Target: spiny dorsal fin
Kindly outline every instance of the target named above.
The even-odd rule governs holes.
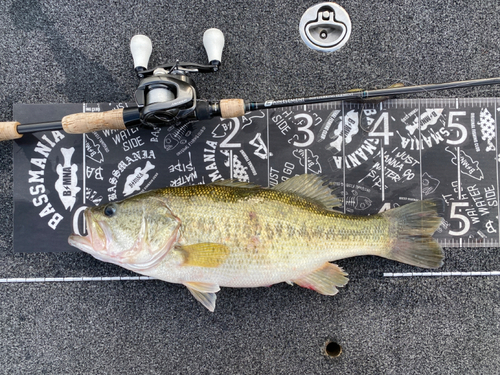
[[[226,180],[218,180],[214,182],[211,183],[211,185],[222,186],[230,187],[247,188],[253,188],[260,187],[260,185],[258,185],[233,179],[228,179]]]
[[[327,185],[325,185],[325,181],[319,176],[312,174],[302,174],[304,175],[295,176],[282,183],[274,186],[273,189],[279,191],[293,193],[308,198],[317,202],[324,206],[326,208],[330,210],[334,207],[339,207],[341,204],[341,200],[332,194],[332,189]]]
[[[184,253],[185,259],[182,265],[214,268],[220,266],[226,259],[229,255],[229,249],[226,245],[215,243],[210,243],[199,243],[190,245],[180,246],[180,250]]]

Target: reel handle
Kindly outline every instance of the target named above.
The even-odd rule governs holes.
[[[134,63],[134,69],[138,72],[142,71],[147,69],[148,64],[152,51],[152,43],[149,37],[141,34],[136,34],[131,40],[130,44],[130,48]]]
[[[225,41],[222,31],[216,28],[210,28],[205,31],[203,37],[203,44],[207,54],[209,64],[216,65],[220,65],[222,57],[222,53]]]

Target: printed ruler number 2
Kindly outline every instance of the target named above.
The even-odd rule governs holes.
[[[220,147],[223,148],[239,148],[241,147],[241,143],[231,143],[230,141],[233,139],[240,129],[240,122],[238,118],[234,118],[230,119],[234,122],[234,126],[231,133],[220,143]]]

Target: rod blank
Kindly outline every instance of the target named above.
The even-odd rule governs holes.
[[[223,99],[217,102],[213,102],[203,107],[199,103],[207,103],[202,101],[198,103],[198,119],[203,119],[218,116],[225,118],[238,117],[242,116],[249,111],[281,107],[358,99],[362,100],[367,98],[393,96],[431,91],[453,89],[478,86],[500,84],[500,77],[493,78],[411,86],[391,87],[383,89],[354,91],[337,94],[310,97],[273,100],[267,100],[263,102],[247,102],[242,99]],[[31,124],[21,124],[17,122],[6,122],[0,123],[0,141],[18,139],[24,134],[42,131],[61,130],[71,134],[79,134],[108,129],[116,129],[121,130],[141,125],[141,112],[140,108],[134,108],[118,109],[104,112],[86,113],[79,113],[66,116],[59,122],[50,122]]]
[[[347,92],[338,94],[299,98],[275,100],[267,100],[264,102],[251,102],[246,105],[246,110],[255,110],[288,106],[292,106],[306,104],[315,104],[329,102],[346,100],[363,99],[384,96],[391,96],[441,90],[455,89],[460,88],[489,85],[500,84],[500,76],[494,78],[460,81],[444,83],[419,85],[412,86],[392,87],[382,89],[358,91]]]

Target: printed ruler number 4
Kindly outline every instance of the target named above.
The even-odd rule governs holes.
[[[387,112],[383,112],[380,117],[376,121],[372,130],[368,135],[371,137],[383,137],[384,141],[384,145],[389,145],[390,137],[394,135],[394,132],[389,131],[389,113]],[[376,131],[383,122],[383,131],[379,132],[380,131]]]

